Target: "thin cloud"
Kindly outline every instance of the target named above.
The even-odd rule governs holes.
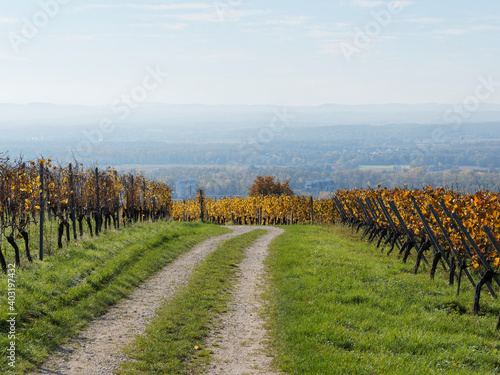
[[[68,35],[63,38],[64,41],[90,41],[95,40],[95,36],[93,35]]]
[[[500,31],[500,26],[494,25],[480,25],[471,28],[471,31],[475,32],[492,31]]]
[[[161,28],[162,27],[169,30],[183,30],[189,25],[185,23],[176,22],[178,23],[165,23],[161,24]]]
[[[162,17],[169,18],[182,21],[203,22],[221,22],[221,20],[228,20],[236,21],[243,18],[250,17],[255,15],[264,14],[265,12],[261,10],[233,10],[224,13],[222,19],[220,15],[216,12],[189,13],[179,14],[168,14],[162,15]]]
[[[396,8],[404,8],[415,4],[415,1],[403,0],[399,0],[401,1],[396,1],[388,3],[390,4],[390,5]]]
[[[269,25],[298,25],[303,24],[312,19],[312,17],[302,16],[288,16],[278,19],[267,20],[265,23]]]
[[[449,28],[435,30],[431,33],[438,37],[449,36],[458,36],[471,34],[485,32],[500,31],[500,26],[492,25],[481,25],[472,27],[464,28]]]
[[[80,7],[82,9],[92,9],[115,8],[129,8],[133,9],[154,10],[197,10],[213,8],[212,4],[202,3],[175,3],[173,4],[160,5],[144,4],[87,4]]]
[[[210,2],[202,3],[198,2],[182,3],[174,3],[161,5],[153,4],[101,4],[97,3],[82,5],[76,10],[81,11],[97,9],[108,9],[112,8],[123,9],[132,9],[148,11],[154,11],[158,12],[156,16],[169,18],[175,20],[187,22],[208,22],[235,21],[255,15],[268,13],[262,10],[242,10],[235,6],[222,9],[217,9],[217,2]],[[176,30],[184,28],[184,25],[177,24],[172,26],[171,29]],[[168,11],[185,11],[183,12],[170,12]],[[286,19],[283,23],[287,22]],[[139,13],[137,16],[141,16]]]
[[[333,33],[323,29],[315,28],[310,28],[305,34],[306,37],[317,38],[327,38],[332,37]]]
[[[20,22],[20,19],[7,17],[1,16],[0,17],[0,24],[14,24]]]
[[[338,55],[342,55],[342,51],[339,47],[339,43],[341,42],[341,39],[336,39],[332,40],[328,40],[324,41],[319,44],[319,54]]]
[[[340,35],[346,35],[346,29],[349,25],[346,23],[335,23],[330,27],[319,25],[315,25],[309,26],[304,29],[306,29],[305,36],[307,37],[320,39],[331,38]]]
[[[405,19],[405,22],[415,23],[424,24],[430,24],[443,23],[445,19],[441,18],[422,17],[420,18],[409,18]]]
[[[128,24],[128,26],[135,27],[143,27],[148,28],[155,27],[164,28],[170,30],[184,30],[188,25],[187,23],[183,23],[179,22],[169,23],[164,22],[162,23],[140,23]]]
[[[352,5],[359,7],[368,8],[372,8],[381,6],[386,5],[386,2],[384,1],[372,0],[353,0],[349,3]]]
[[[392,1],[370,0],[351,0],[349,3],[350,5],[365,8],[387,7],[391,6],[392,7],[402,9],[408,6],[415,4],[415,1],[405,0]]]
[[[461,28],[449,28],[445,29],[441,29],[436,31],[435,33],[441,35],[452,35],[450,36],[463,35],[469,33],[469,31],[465,29]]]
[[[7,54],[0,54],[0,60],[25,60],[24,58],[20,58],[20,57]]]

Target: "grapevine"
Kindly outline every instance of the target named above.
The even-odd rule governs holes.
[[[32,247],[38,241],[29,234],[37,229],[41,218],[41,203],[46,207],[47,217],[50,223],[55,223],[57,228],[57,242],[59,248],[71,240],[71,225],[75,237],[84,235],[86,226],[91,236],[97,235],[103,230],[119,226],[120,222],[131,222],[139,220],[169,219],[172,210],[171,189],[166,183],[145,179],[142,174],[119,174],[114,168],[87,168],[75,161],[69,166],[56,165],[53,160],[41,158],[37,160],[25,161],[21,159],[13,160],[4,155],[0,160],[0,236],[5,239],[13,250],[16,264],[21,265],[21,251],[17,240],[23,240],[25,257],[29,262],[33,262]],[[6,269],[5,258],[9,251],[5,246],[0,253],[0,264],[5,273]],[[42,238],[47,238],[51,233],[44,232]],[[45,186],[42,192],[42,178]]]

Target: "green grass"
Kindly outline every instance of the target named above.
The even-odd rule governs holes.
[[[57,241],[59,220],[53,217],[50,220],[46,213],[44,221],[44,258],[48,257],[59,252]],[[31,256],[34,260],[39,258],[39,221],[35,224],[30,224],[26,229],[29,236],[29,248]],[[20,262],[23,269],[30,269],[34,264],[29,262],[26,256],[24,240],[17,236],[18,232],[14,231],[14,240],[19,248],[20,256]],[[15,263],[15,255],[13,247],[9,244],[4,236],[0,236],[0,246],[7,263]],[[86,221],[83,222],[83,236],[79,236],[78,221],[77,224],[77,232],[79,240],[87,240],[92,239]],[[74,242],[73,235],[73,228],[70,221],[70,243],[66,239],[66,229],[62,238],[63,248]],[[114,229],[103,229],[102,234],[114,231]],[[4,235],[10,234],[11,230],[6,228]],[[122,230],[125,226],[122,222],[120,226]],[[92,222],[94,232],[95,222]],[[40,220],[39,215],[36,220]],[[127,222],[126,227],[130,227]]]
[[[17,313],[16,336],[16,362],[15,373],[20,373],[41,364],[55,348],[77,334],[95,317],[102,314],[110,307],[126,296],[137,286],[167,264],[199,242],[209,237],[230,231],[214,225],[207,225],[195,223],[158,222],[134,225],[122,231],[112,231],[93,240],[80,242],[59,250],[42,262],[38,261],[26,269],[17,269],[16,295],[15,308]],[[8,346],[7,301],[7,280],[5,276],[0,276],[0,369],[4,371],[8,369],[5,351]]]
[[[371,244],[360,242],[350,230],[342,227],[295,226],[286,228],[286,232],[273,242],[267,263],[270,267],[271,303],[269,310],[272,344],[277,353],[275,364],[289,374],[487,374],[500,373],[500,335],[495,329],[500,303],[485,294],[481,299],[482,316],[472,316],[473,291],[464,279],[462,294],[456,298],[455,288],[449,287],[445,276],[437,274],[434,282],[429,279],[428,272],[412,275],[412,264],[404,264],[394,256],[383,255]]]
[[[265,232],[264,230],[255,230],[229,240],[208,256],[206,260],[196,268],[187,285],[171,300],[166,302],[158,311],[158,315],[147,329],[146,333],[130,345],[127,352],[131,360],[122,364],[119,374],[177,374],[198,373],[210,360],[210,352],[203,347],[204,340],[209,332],[213,319],[226,310],[230,296],[231,286],[235,283],[234,276],[238,265],[244,258],[246,248]],[[195,346],[199,346],[199,350],[195,350]]]

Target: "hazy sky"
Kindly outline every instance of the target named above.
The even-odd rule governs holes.
[[[23,0],[2,2],[0,6],[0,102],[9,103],[37,102],[108,105],[123,94],[132,92],[141,100],[170,103],[318,105],[324,103],[355,104],[386,103],[458,103],[475,92],[481,77],[500,83],[500,0],[421,0],[392,2],[373,0],[265,0],[191,0],[139,1]],[[500,104],[500,87],[485,100]],[[155,76],[150,70],[161,70]]]

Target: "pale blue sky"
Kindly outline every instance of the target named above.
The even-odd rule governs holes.
[[[459,103],[474,92],[480,77],[490,77],[500,83],[500,2],[493,0],[422,0],[389,2],[380,0],[285,0],[194,0],[138,1],[25,0],[3,1],[0,7],[0,103],[42,102],[68,104],[110,105],[115,99],[141,83],[148,66],[159,67],[170,74],[160,87],[149,93],[146,101],[170,103],[312,105],[327,103],[352,104],[400,103]],[[372,27],[373,34],[365,45],[355,44],[355,38],[368,27]],[[42,25],[35,36],[22,31],[26,19]],[[340,45],[356,47],[359,52],[346,59]],[[41,4],[56,3],[61,4],[59,10],[43,11]],[[499,88],[486,101],[500,104]],[[375,14],[391,14],[387,22],[377,21]],[[41,12],[54,12],[46,20]],[[395,12],[389,5],[400,5]]]

